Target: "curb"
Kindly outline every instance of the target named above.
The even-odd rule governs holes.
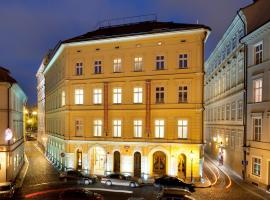
[[[29,162],[27,157],[25,153],[24,152],[25,162],[21,170],[17,179],[16,180],[16,188],[21,188],[22,186],[26,175],[29,167]],[[22,174],[22,178],[21,176]]]

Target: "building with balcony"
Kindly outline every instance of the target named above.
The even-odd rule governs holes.
[[[96,30],[77,37],[62,41],[51,54],[48,62],[43,72],[45,79],[45,133],[48,137],[47,144],[47,155],[54,163],[63,168],[73,168],[86,170],[92,174],[104,174],[112,172],[121,172],[137,176],[148,175],[160,175],[165,174],[174,175],[184,178],[190,178],[192,171],[194,177],[199,179],[202,175],[203,155],[203,116],[204,46],[211,29],[203,25],[182,24],[169,22],[144,21],[141,22],[102,27]]]

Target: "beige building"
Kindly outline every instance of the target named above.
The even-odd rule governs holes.
[[[182,24],[152,21],[146,21],[130,24],[125,24],[116,26],[102,27],[96,30],[62,42],[51,55],[43,73],[45,78],[45,112],[46,126],[45,131],[48,137],[47,144],[47,156],[60,167],[82,169],[94,174],[104,174],[112,172],[120,172],[138,176],[159,175],[163,174],[176,175],[183,178],[192,176],[198,178],[202,176],[203,153],[203,115],[204,45],[210,31],[208,27],[201,25]]]
[[[19,172],[24,162],[24,145],[23,122],[23,110],[26,103],[27,98],[22,90],[16,82],[16,80],[11,77],[8,70],[2,67],[0,67],[0,125],[0,131],[1,135],[0,142],[0,182],[6,182],[14,180]]]

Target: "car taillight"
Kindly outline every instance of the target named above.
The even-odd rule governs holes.
[[[98,196],[97,195],[96,200],[104,200],[102,196]]]

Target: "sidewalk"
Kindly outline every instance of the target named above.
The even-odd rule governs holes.
[[[25,153],[25,160],[24,164],[17,177],[16,176],[15,184],[16,188],[21,188],[22,186],[26,175],[29,167],[29,162],[27,157]]]
[[[270,199],[270,195],[267,191],[260,188],[256,187],[250,183],[246,182],[237,174],[223,165],[219,165],[218,161],[212,158],[208,155],[205,154],[205,157],[211,162],[224,173],[229,175],[232,180],[242,188],[247,191],[252,193],[255,195],[260,197],[264,199]]]

